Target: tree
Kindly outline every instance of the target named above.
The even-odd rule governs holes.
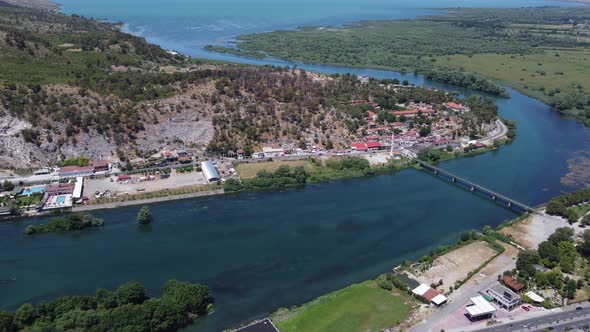
[[[208,305],[211,301],[211,298],[209,288],[200,284],[193,284],[176,280],[170,280],[164,285],[163,299],[168,300],[181,306],[187,312],[198,314],[204,314],[207,310]]]
[[[152,215],[150,210],[148,206],[143,206],[140,210],[137,216],[137,222],[140,224],[147,224],[151,223],[152,219]]]
[[[143,303],[146,299],[145,289],[144,289],[143,285],[136,281],[131,281],[122,285],[117,289],[115,294],[119,305],[130,304],[139,304]]]
[[[541,258],[543,264],[548,268],[552,268],[556,266],[559,262],[560,258],[560,254],[559,249],[553,242],[548,241],[540,242],[538,249],[538,253]]]
[[[107,289],[101,288],[96,291],[96,295],[97,307],[106,309],[110,309],[116,307],[117,305],[117,298],[115,294]]]
[[[0,310],[0,331],[5,332],[12,332],[17,330],[17,328],[13,323],[14,315],[11,313],[4,311]]]
[[[560,227],[562,228],[557,228],[555,232],[549,237],[548,241],[552,242],[557,245],[558,244],[563,241],[567,241],[572,242],[572,238],[574,234],[574,230],[572,228],[568,227]]]
[[[6,191],[12,191],[14,189],[15,185],[11,182],[7,180],[5,180],[3,184],[3,190]]]
[[[21,306],[16,312],[14,318],[14,323],[17,327],[22,329],[23,328],[33,323],[35,310],[33,306],[31,304],[27,303]]]
[[[528,249],[529,250],[524,250],[519,252],[517,258],[516,266],[518,270],[520,275],[525,278],[530,278],[536,275],[536,271],[533,265],[537,264],[541,261],[539,255],[537,251]]]

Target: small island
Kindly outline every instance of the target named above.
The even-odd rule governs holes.
[[[88,214],[72,214],[64,216],[59,216],[52,219],[48,224],[30,225],[25,229],[24,234],[30,235],[39,233],[62,232],[66,232],[80,230],[93,227],[99,227],[104,225],[104,220],[100,219]]]
[[[175,280],[169,280],[164,286],[161,298],[151,298],[147,296],[144,286],[135,280],[122,285],[114,292],[104,289],[97,289],[94,296],[65,296],[46,302],[42,302],[35,306],[28,303],[24,304],[15,312],[8,312],[0,310],[0,331],[87,331],[176,331],[187,326],[197,318],[211,310],[213,301],[208,287],[197,283],[192,283]]]

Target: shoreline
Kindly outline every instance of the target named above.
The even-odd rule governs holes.
[[[159,203],[162,202],[179,200],[202,197],[214,196],[228,194],[222,189],[217,189],[215,190],[205,191],[183,194],[158,197],[142,199],[108,203],[104,203],[83,205],[78,207],[73,207],[71,211],[74,213],[97,210],[110,209],[147,204]]]

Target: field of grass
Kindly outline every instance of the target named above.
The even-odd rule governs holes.
[[[406,319],[410,312],[412,299],[405,295],[394,295],[390,292],[377,287],[374,281],[367,281],[360,284],[356,284],[335,292],[328,294],[289,312],[279,312],[273,320],[281,332],[303,331],[308,332],[320,331],[325,332],[381,331],[385,328],[391,327]]]
[[[590,90],[590,53],[589,49],[545,49],[542,53],[521,55],[509,54],[476,54],[471,56],[463,55],[453,55],[436,57],[436,63],[441,66],[473,72],[495,79],[541,100],[547,100],[549,91],[573,92],[580,84],[585,90]]]
[[[236,166],[236,169],[241,178],[245,179],[254,178],[259,171],[265,170],[271,173],[275,171],[281,166],[286,165],[290,167],[295,167],[302,166],[310,173],[314,172],[318,169],[311,161],[307,160],[294,160],[292,161],[277,161],[254,163],[243,163]]]

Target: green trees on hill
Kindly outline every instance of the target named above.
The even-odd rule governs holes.
[[[94,296],[64,296],[48,302],[41,302],[35,307],[30,304],[24,304],[14,313],[0,310],[0,332],[14,332],[22,330],[33,331],[88,331],[95,332],[118,331],[175,331],[190,324],[195,318],[208,312],[213,300],[207,287],[200,284],[184,282],[176,280],[171,280],[165,283],[161,298],[149,298],[146,294],[145,288],[138,281],[132,281],[122,285],[114,292],[103,289],[98,289]]]

